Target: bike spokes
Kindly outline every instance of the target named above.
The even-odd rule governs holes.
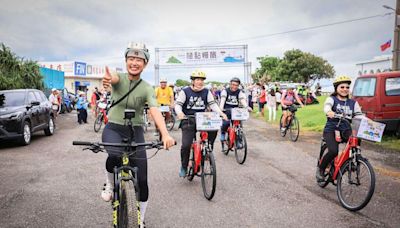
[[[294,116],[292,116],[292,118],[290,122],[289,123],[290,139],[294,142],[296,142],[298,138],[299,134],[299,128],[300,130],[298,119]]]
[[[247,141],[244,133],[240,131],[238,131],[238,132],[235,143],[235,155],[236,159],[239,164],[243,164],[245,162],[247,155]]]
[[[212,199],[215,193],[216,183],[216,166],[214,157],[212,152],[207,152],[205,156],[204,155],[204,160],[202,166],[202,171],[201,178],[203,191],[204,195],[208,200]]]

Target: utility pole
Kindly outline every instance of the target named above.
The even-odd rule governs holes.
[[[400,17],[399,19],[400,13],[400,0],[396,0],[395,20],[394,33],[394,41],[393,52],[392,69],[393,71],[397,71],[400,70],[400,64],[399,59],[400,51],[399,47],[400,39],[400,26],[399,28],[400,22]]]

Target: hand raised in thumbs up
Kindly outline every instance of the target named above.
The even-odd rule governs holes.
[[[111,86],[112,82],[112,76],[110,72],[108,67],[106,65],[105,69],[105,73],[102,80],[103,86],[103,87],[107,89],[108,88]]]

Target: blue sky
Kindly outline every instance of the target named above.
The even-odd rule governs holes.
[[[0,42],[4,42],[19,56],[40,61],[54,61],[77,60],[117,67],[124,67],[123,53],[128,41],[137,41],[146,43],[150,49],[152,58],[143,75],[148,81],[153,81],[154,73],[154,47],[195,46],[210,44],[247,44],[249,48],[249,59],[252,63],[252,72],[259,66],[256,57],[265,55],[282,57],[284,52],[294,48],[309,52],[327,59],[335,68],[337,74],[356,75],[355,63],[384,54],[391,54],[392,48],[382,53],[379,46],[393,37],[394,16],[386,16],[316,29],[256,39],[247,39],[237,42],[228,41],[275,33],[391,12],[381,5],[395,6],[395,0],[348,0],[326,1],[298,0],[267,0],[229,1],[225,0],[213,1],[176,0],[162,1],[145,0],[87,1],[23,1],[0,0],[2,6],[0,10]],[[243,76],[243,68],[204,68],[211,80],[226,81],[233,76]],[[160,75],[167,77],[171,81],[188,76],[193,69],[161,70]]]

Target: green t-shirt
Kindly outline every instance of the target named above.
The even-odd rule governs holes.
[[[157,107],[157,103],[153,87],[145,81],[144,80],[123,100],[115,106],[112,107],[109,112],[109,121],[113,123],[123,125],[125,124],[124,115],[124,109],[132,109],[136,110],[135,116],[132,120],[132,124],[135,126],[139,126],[144,124],[143,119],[143,112],[145,103],[147,103],[149,107]],[[134,80],[130,81],[127,74],[118,73],[119,81],[117,84],[112,85],[112,100],[115,102],[125,95],[139,80]]]

